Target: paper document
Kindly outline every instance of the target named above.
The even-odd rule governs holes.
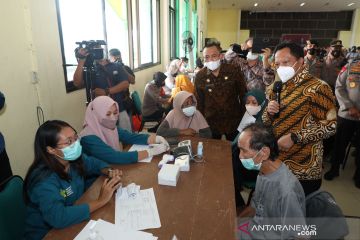
[[[256,118],[251,115],[246,111],[245,112],[241,121],[237,129],[239,133],[240,132],[241,133],[244,128],[248,125],[252,123],[255,123],[256,119]]]
[[[108,222],[101,219],[97,220],[99,221],[91,220],[89,222],[77,236],[74,240],[85,240],[92,239],[90,234],[95,234],[97,238],[94,239],[113,240],[135,240],[133,239],[140,240],[157,240],[158,238],[153,236],[151,233],[143,232],[142,231],[128,230],[126,231],[121,229],[114,224]],[[95,223],[95,227],[93,227],[93,230],[90,230],[91,226]]]
[[[128,151],[128,152],[135,151],[141,151],[146,150],[150,148],[150,145],[142,145],[134,144]],[[150,163],[152,159],[152,157],[148,157],[148,158],[141,160],[137,161],[139,162],[143,162]]]
[[[141,230],[161,227],[160,219],[156,202],[154,193],[153,188],[142,190],[139,191],[135,198],[128,195],[128,190],[127,192],[125,187],[121,193],[116,193],[115,212],[115,224],[122,229],[129,230]]]

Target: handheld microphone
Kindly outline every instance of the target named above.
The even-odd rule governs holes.
[[[274,94],[275,93],[276,100],[280,106],[281,103],[281,100],[280,95],[282,88],[282,82],[280,81],[276,81],[275,83],[274,81],[273,90]],[[274,118],[275,118],[279,117],[280,113],[280,109],[279,108],[279,112],[274,114]]]

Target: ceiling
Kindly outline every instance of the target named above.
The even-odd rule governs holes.
[[[224,9],[233,8],[255,12],[307,12],[330,11],[336,11],[353,10],[360,7],[360,0],[208,0],[209,8],[212,9]],[[299,5],[305,1],[305,5],[302,7]],[[257,7],[254,6],[255,3],[259,3]],[[355,3],[351,6],[347,6],[351,3]]]

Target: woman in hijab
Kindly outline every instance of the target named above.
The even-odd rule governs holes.
[[[117,127],[116,123],[118,119],[119,111],[118,104],[109,97],[105,96],[99,96],[92,101],[88,106],[86,110],[85,119],[83,129],[80,134],[84,153],[90,156],[93,156],[109,163],[116,164],[134,163],[145,158],[163,153],[168,150],[169,146],[164,137],[153,135],[132,133],[126,130]],[[139,144],[143,145],[154,144],[153,147],[142,151],[122,152],[122,146],[121,142],[127,144]]]
[[[181,74],[182,75],[178,75],[175,80],[175,86],[172,90],[172,94],[171,99],[173,100],[177,93],[178,93],[181,91],[186,91],[190,93],[194,94],[195,91],[194,86],[191,82],[188,76]]]
[[[196,104],[197,104],[195,96],[193,94],[186,91],[180,91],[175,97],[173,103],[173,110],[169,112],[164,121],[162,122],[157,131],[157,134],[165,137],[188,136],[194,136],[198,134],[201,137],[207,138],[211,138],[212,134],[210,128],[202,114],[196,109]]]
[[[242,183],[245,181],[254,181],[255,183],[259,171],[251,171],[244,168],[240,161],[239,156],[240,151],[238,147],[238,139],[241,133],[243,128],[247,125],[251,123],[258,122],[262,122],[262,113],[266,107],[267,103],[266,97],[264,92],[260,90],[252,90],[247,92],[244,97],[246,110],[238,128],[239,133],[235,139],[232,143],[232,152],[233,170],[235,193],[235,200],[237,209],[238,208],[242,207],[246,204],[241,196],[240,192],[242,188]]]

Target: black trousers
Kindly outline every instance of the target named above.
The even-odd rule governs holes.
[[[355,179],[360,180],[360,121],[355,121],[342,118],[338,116],[337,121],[337,128],[335,138],[334,151],[332,159],[332,163],[333,167],[339,167],[341,163],[343,163],[345,157],[346,149],[348,145],[352,139],[355,133],[357,135],[355,142],[356,152],[355,162],[356,160],[356,166]]]
[[[299,180],[300,184],[301,184],[304,191],[305,195],[306,196],[313,192],[317,191],[321,187],[322,179],[317,179],[319,180]]]

